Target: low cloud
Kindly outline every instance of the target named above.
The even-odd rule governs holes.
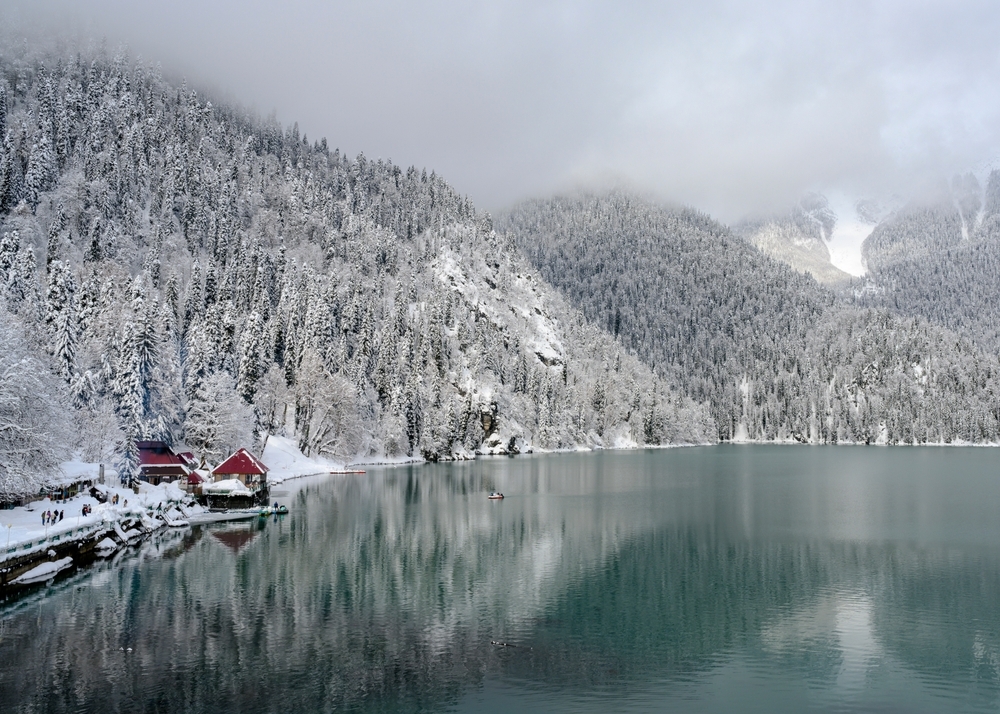
[[[727,219],[788,204],[806,190],[838,190],[856,194],[906,193],[919,184],[993,163],[1000,138],[1000,57],[992,32],[1000,19],[1000,6],[987,2],[919,2],[624,3],[575,1],[443,2],[207,1],[15,0],[0,10],[0,23],[30,32],[59,33],[129,44],[131,52],[267,115],[274,109],[279,119],[346,151],[436,170],[483,208],[496,209],[525,197],[592,183],[623,182],[667,199],[691,204]]]

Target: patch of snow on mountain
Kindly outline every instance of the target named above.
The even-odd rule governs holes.
[[[861,248],[864,241],[875,227],[859,219],[855,206],[855,201],[844,194],[832,194],[828,196],[831,207],[837,215],[837,220],[828,244],[831,262],[836,267],[854,276],[861,277],[867,272],[862,260]]]

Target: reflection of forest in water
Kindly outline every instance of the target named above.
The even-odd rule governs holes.
[[[737,652],[834,688],[858,649],[866,659],[892,657],[924,680],[997,690],[1000,679],[1000,618],[995,607],[1000,588],[1000,548],[803,536],[758,527],[773,499],[747,497],[681,473],[662,489],[640,465],[628,472],[620,462],[613,481],[587,469],[546,473],[545,460],[510,460],[481,466],[451,465],[394,470],[364,478],[306,482],[292,486],[291,515],[282,519],[207,527],[168,537],[113,568],[103,566],[70,579],[46,596],[30,596],[2,611],[0,699],[16,710],[75,711],[98,703],[112,710],[168,711],[435,708],[457,700],[467,689],[495,677],[577,689],[622,687],[651,678],[685,680],[712,669],[720,657]],[[494,486],[508,491],[505,503],[488,503],[482,494]],[[519,646],[496,648],[493,639]]]

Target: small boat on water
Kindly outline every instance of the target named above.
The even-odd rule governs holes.
[[[493,500],[501,500],[505,497],[502,493],[498,492],[491,492],[488,497],[488,499]]]
[[[273,509],[273,513],[277,515],[285,515],[290,511],[286,505],[279,505]]]

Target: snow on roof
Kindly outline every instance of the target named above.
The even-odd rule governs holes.
[[[203,486],[203,492],[208,493],[226,493],[250,491],[242,482],[237,479],[227,479]]]
[[[244,448],[240,448],[233,454],[220,464],[213,469],[212,473],[218,475],[241,474],[257,474],[262,475],[267,473],[268,469],[260,460]]]

